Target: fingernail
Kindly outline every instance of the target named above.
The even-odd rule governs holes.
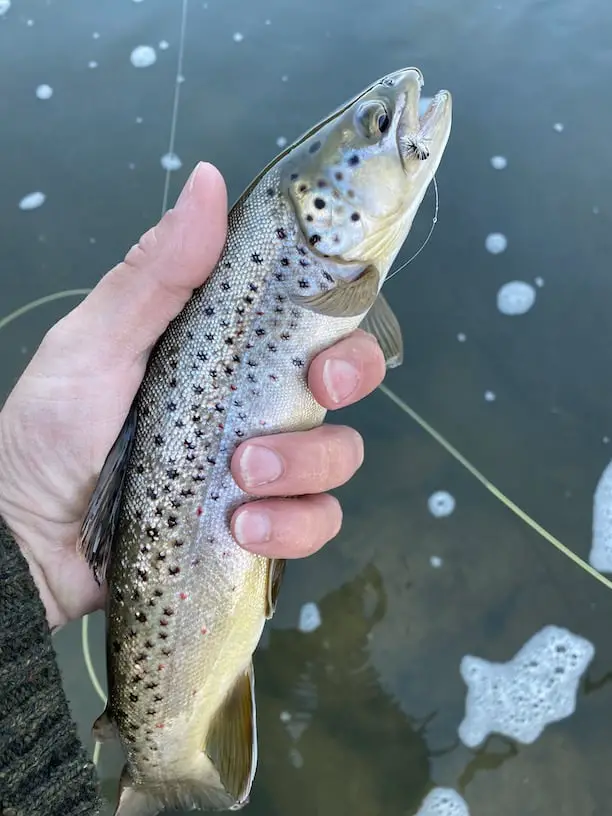
[[[256,444],[248,444],[241,455],[239,465],[241,474],[246,486],[251,487],[267,484],[278,479],[283,474],[283,462],[275,451],[262,445]]]
[[[189,200],[198,174],[203,162],[199,162],[192,172],[184,186],[178,198],[174,209],[179,210],[183,208]]]
[[[246,507],[239,511],[234,523],[234,533],[237,540],[240,545],[246,548],[261,545],[268,541],[271,535],[271,524],[268,514],[255,508]]]
[[[331,358],[326,361],[323,368],[323,379],[325,387],[334,403],[339,403],[345,401],[356,389],[359,383],[360,375],[358,370],[350,363],[344,360],[336,358]]]

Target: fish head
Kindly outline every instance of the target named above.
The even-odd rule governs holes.
[[[332,260],[341,277],[345,264],[348,278],[355,266],[376,265],[383,279],[407,236],[419,207],[439,165],[450,134],[452,102],[450,93],[444,90],[437,93],[423,114],[418,115],[423,76],[417,68],[407,68],[388,75],[346,105],[308,134],[291,149],[283,162],[281,183],[295,211],[299,226],[314,252]]]

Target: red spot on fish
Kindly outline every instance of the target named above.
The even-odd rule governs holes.
[[[220,430],[224,430],[224,425],[223,423],[219,423],[218,425],[218,429]]]
[[[237,390],[237,386],[231,383],[230,388],[232,391],[236,391]]]
[[[157,725],[156,723],[156,728],[161,729],[165,728],[164,727],[164,723],[158,723]]]
[[[258,316],[263,316],[264,314],[264,312],[262,311],[257,311],[256,314]]]
[[[201,629],[201,633],[202,635],[206,635],[208,631],[206,627],[202,627]]]
[[[159,664],[158,667],[158,671],[161,671],[165,669],[165,664]]]
[[[273,374],[270,374],[269,377],[272,381],[277,381],[277,376]]]
[[[181,600],[185,600],[189,597],[188,596],[185,592],[181,592],[179,595],[179,596]]]
[[[203,512],[203,508],[200,506],[198,506],[196,510],[196,514],[197,516],[201,516]]]

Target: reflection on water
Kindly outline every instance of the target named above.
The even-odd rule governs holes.
[[[593,493],[610,456],[612,388],[609,304],[612,300],[610,199],[612,107],[606,105],[612,56],[608,43],[609,9],[605,0],[431,2],[384,0],[375,3],[190,0],[176,142],[169,142],[180,32],[180,2],[118,0],[19,0],[0,16],[0,260],[3,313],[58,289],[91,287],[158,217],[168,169],[170,203],[197,159],[210,159],[223,170],[233,199],[287,139],[292,139],[375,77],[409,63],[423,67],[427,92],[447,85],[455,96],[455,127],[439,174],[440,220],[425,251],[389,283],[388,296],[405,329],[406,363],[387,382],[524,508],[586,559],[590,551]],[[608,765],[612,651],[608,631],[612,596],[513,516],[380,393],[331,420],[353,424],[366,438],[367,461],[358,476],[339,492],[345,511],[345,527],[337,542],[306,562],[290,564],[278,611],[256,660],[261,755],[250,812],[272,814],[413,814],[432,785],[452,786],[466,798],[472,815],[566,816],[608,814],[612,788]],[[495,736],[473,751],[457,740],[467,691],[458,670],[465,653],[504,663],[537,631],[552,623],[589,639],[597,648],[572,717],[549,727],[533,745],[522,746]],[[47,327],[69,307],[59,300],[21,317],[2,332],[1,390],[7,392]],[[84,739],[101,708],[84,674],[78,627],[72,625],[56,639],[67,690]],[[113,800],[122,760],[115,748],[104,748],[101,768],[105,793]],[[429,196],[403,255],[408,259],[428,234],[434,203]],[[300,607],[317,601],[323,622],[313,633],[297,632]],[[103,674],[102,617],[96,616],[91,630],[96,669]],[[453,497],[453,513],[429,512],[428,499],[439,494]]]

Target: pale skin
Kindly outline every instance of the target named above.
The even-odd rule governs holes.
[[[138,389],[152,345],[186,303],[193,289],[203,283],[212,271],[223,247],[227,225],[227,197],[224,181],[213,165],[199,163],[174,207],[130,249],[124,260],[105,275],[87,298],[50,329],[0,412],[0,511],[23,552],[40,593],[52,629],[103,606],[106,588],[99,587],[75,547],[80,526],[97,477]],[[232,475],[240,487],[253,496],[266,496],[236,510],[232,520],[233,535],[244,548],[269,556],[297,558],[312,554],[338,533],[343,518],[338,500],[326,493],[350,479],[363,461],[363,443],[359,434],[348,426],[326,425],[308,432],[282,434],[243,442],[232,457]],[[380,347],[370,335],[359,331],[319,355],[311,364],[307,377],[314,397],[330,411],[354,403],[373,391],[383,379],[385,367]]]

